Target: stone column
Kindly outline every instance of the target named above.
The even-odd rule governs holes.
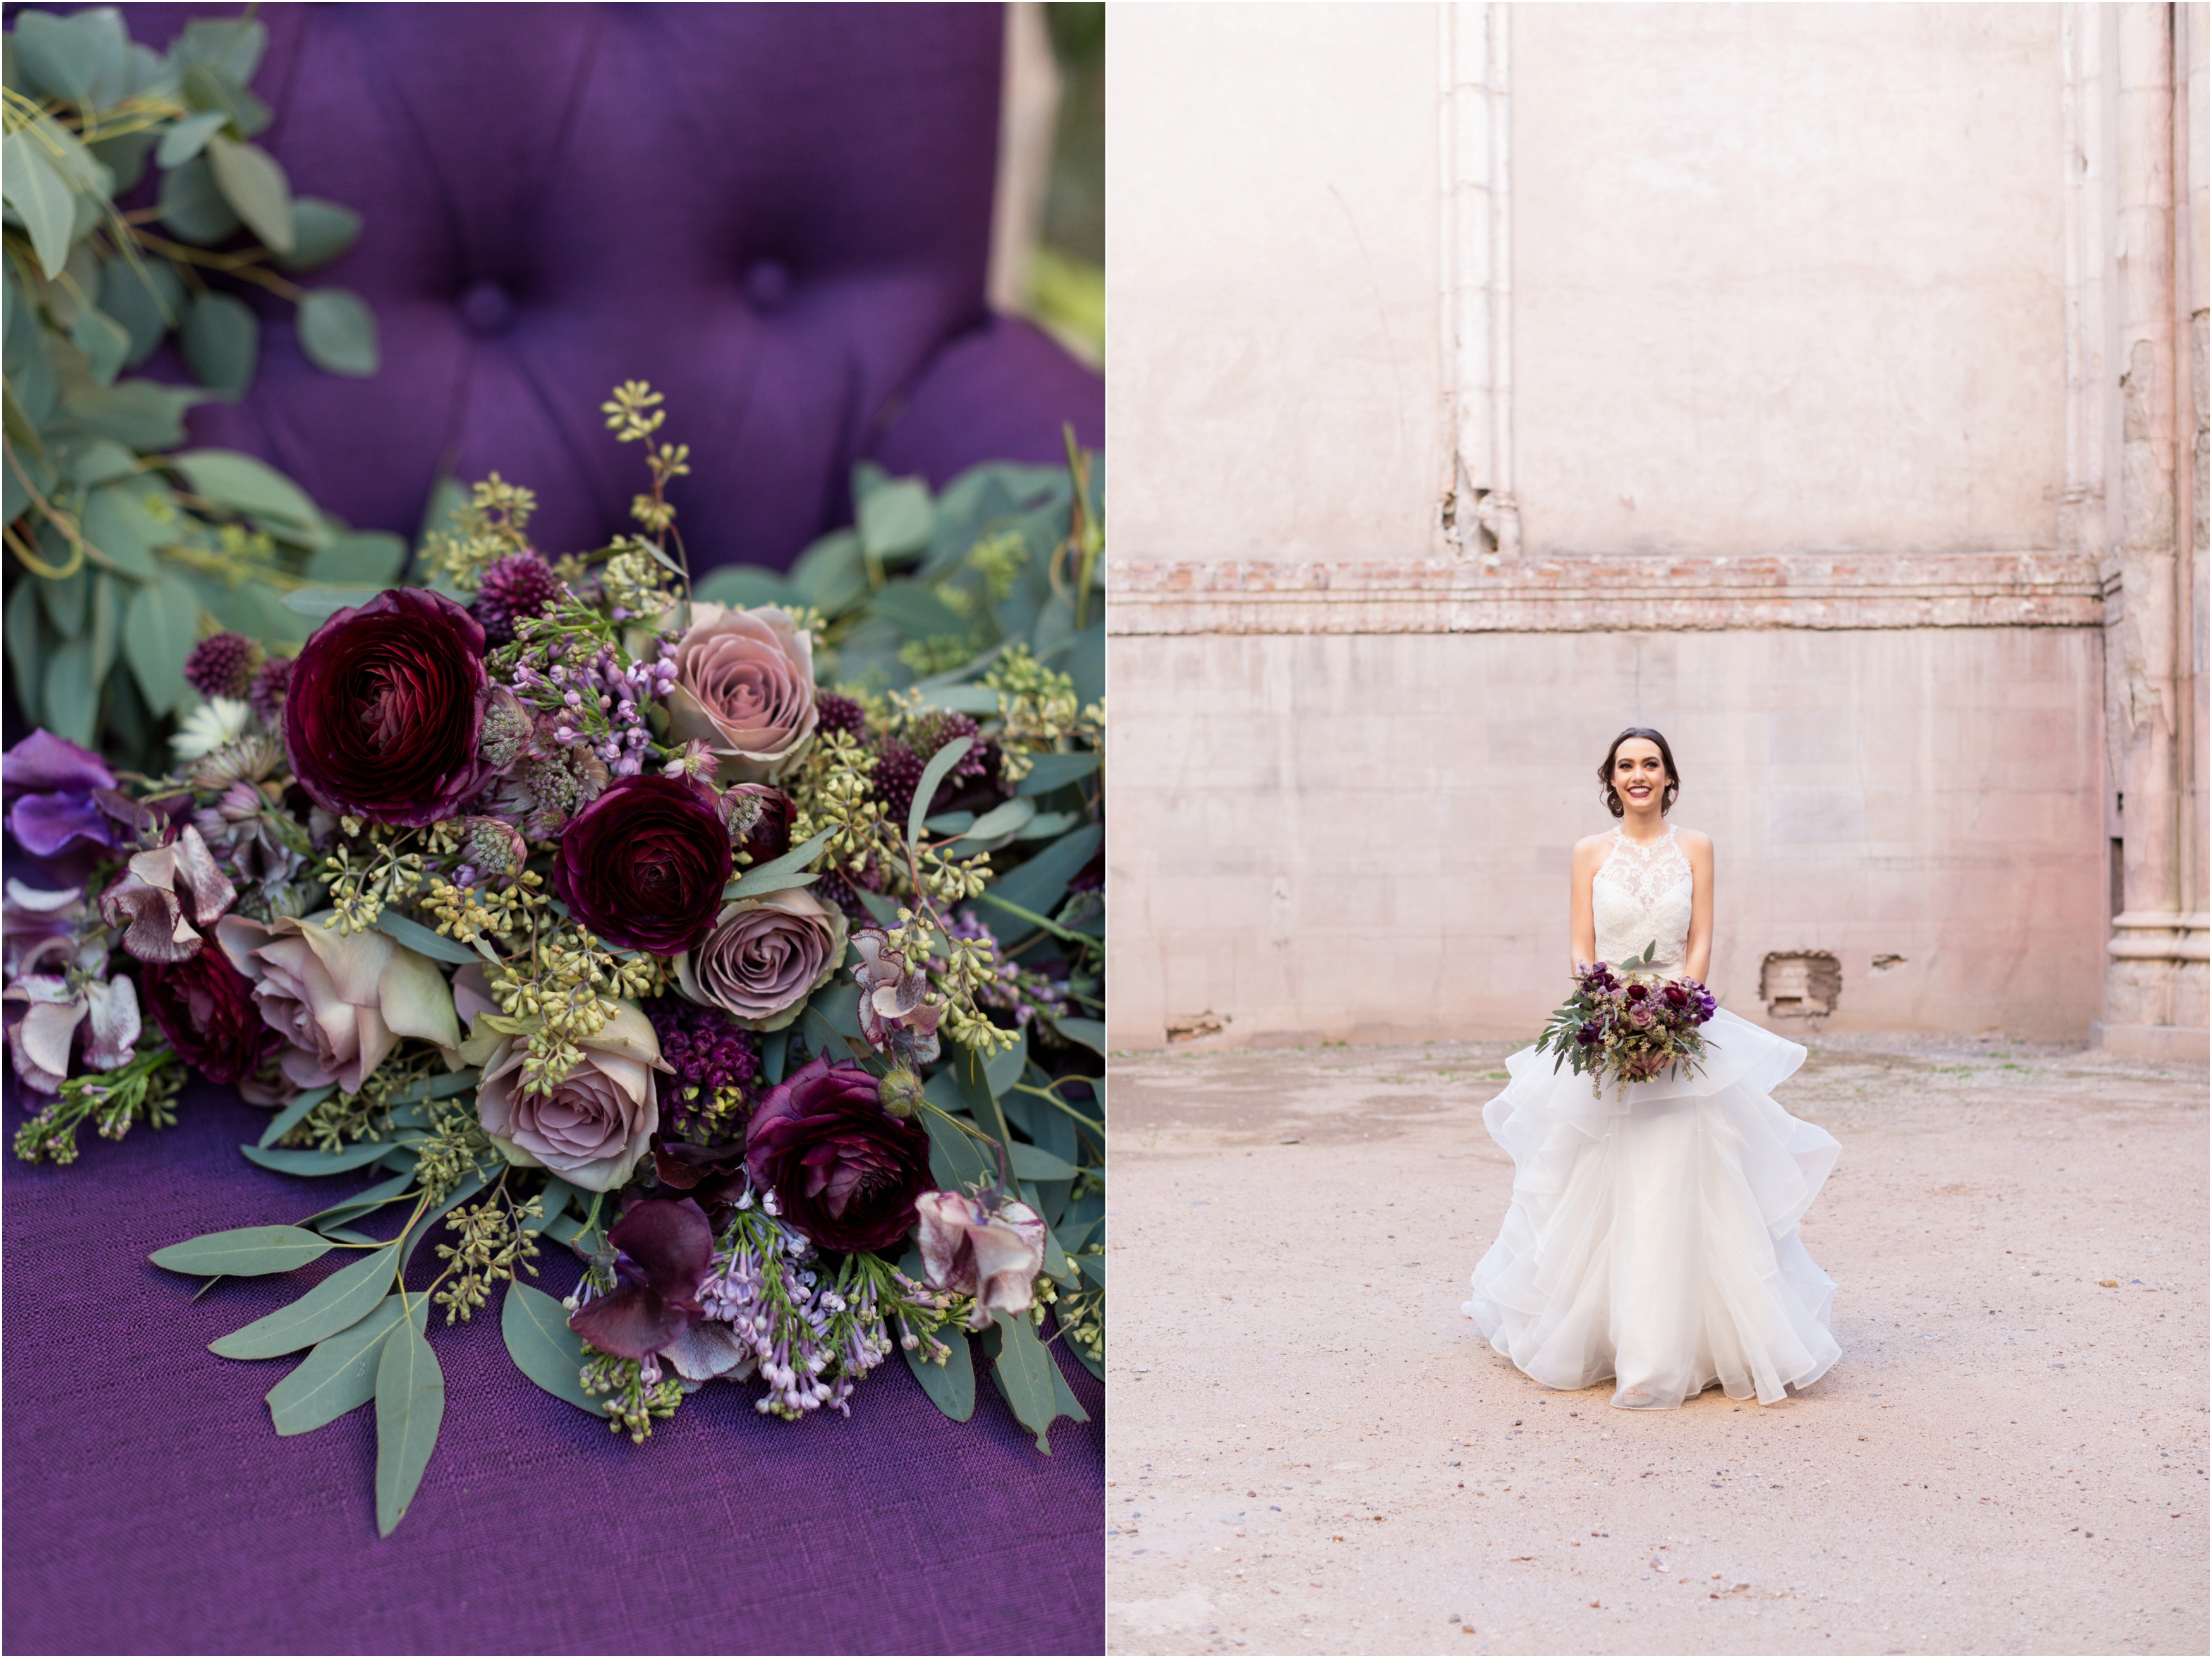
[[[2176,32],[2188,29],[2182,7],[2129,3],[2112,8],[2117,54],[2111,107],[2117,189],[2114,234],[2118,334],[2114,360],[2120,444],[2107,634],[2123,846],[2124,907],[2109,938],[2103,1045],[2117,1050],[2172,1058],[2203,1058],[2208,1051],[2206,915],[2196,867],[2192,745],[2186,741],[2199,632],[2193,581],[2184,583],[2183,530],[2193,514],[2184,512],[2179,489],[2189,465],[2179,441],[2192,331],[2178,326],[2177,263],[2187,268],[2186,189],[2177,170],[2177,118]]]

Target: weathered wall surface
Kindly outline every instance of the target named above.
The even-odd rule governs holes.
[[[1251,1042],[1532,1035],[1561,994],[1568,955],[1566,871],[1573,841],[1608,826],[1594,776],[1613,731],[1633,720],[1667,730],[1686,780],[1674,817],[1717,841],[1716,987],[1733,1011],[1760,1021],[1759,963],[1768,951],[1831,950],[1844,975],[1829,1029],[1972,1030],[1996,1026],[2049,1039],[2087,1037],[2102,985],[2107,877],[2101,840],[2100,635],[2092,629],[1933,629],[1918,630],[1118,638],[1113,647],[1116,768],[1109,860],[1113,1046],[1158,1047],[1168,1019],[1208,1011],[1230,1016],[1227,1039]]]
[[[2060,65],[2057,5],[1541,5],[1512,9],[1514,422],[1524,548],[1530,553],[1681,549],[1726,555],[1811,546],[1930,552],[2056,546],[2064,426]]]
[[[2199,203],[2201,93],[2204,6],[1153,4],[1116,21],[1109,412],[1115,456],[1111,592],[1113,1042],[1152,1048],[1176,1018],[1226,1015],[1226,1040],[1527,1034],[1561,987],[1568,845],[1602,823],[1588,777],[1611,732],[1637,719],[1668,730],[1691,775],[1683,817],[1721,842],[1718,985],[1752,1017],[1768,951],[1832,950],[1844,976],[1830,1027],[2124,1038],[2146,1054],[2203,1050],[2205,859],[2184,711],[2201,708],[2205,612],[2177,503],[2193,503],[2193,410],[2126,413],[2122,376],[2147,349],[2160,399],[2185,403],[2173,343],[2143,319],[2200,316]]]

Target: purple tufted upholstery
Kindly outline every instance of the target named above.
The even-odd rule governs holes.
[[[276,116],[260,141],[283,162],[295,191],[344,202],[366,221],[355,250],[311,278],[359,291],[380,318],[383,367],[368,382],[323,375],[300,356],[287,305],[269,303],[259,374],[243,405],[197,410],[192,438],[266,456],[349,523],[413,533],[441,461],[465,479],[495,470],[538,491],[540,544],[556,550],[597,544],[620,528],[643,476],[637,452],[608,440],[597,407],[614,382],[643,377],[668,394],[669,435],[692,446],[696,471],[676,495],[696,568],[741,561],[783,567],[813,537],[849,518],[849,470],[862,457],[940,482],[981,459],[1056,460],[1063,420],[1088,444],[1103,440],[1101,384],[1028,324],[989,314],[983,296],[995,164],[1001,15],[987,5],[273,5],[261,7],[271,42],[255,84]],[[133,38],[160,49],[191,16],[235,14],[236,4],[125,6]]]

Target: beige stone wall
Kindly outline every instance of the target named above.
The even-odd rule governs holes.
[[[2060,64],[2057,5],[1535,5],[1512,8],[1512,246],[1516,488],[1528,552],[1691,550],[1722,555],[1824,546],[1925,552],[2056,547],[2064,427]]]
[[[1115,639],[1111,662],[1115,738],[1108,885],[1112,912],[1110,1041],[1119,1048],[1159,1047],[1170,1017],[1226,1014],[1234,1042],[1531,1036],[1565,988],[1569,848],[1578,836],[1607,827],[1593,774],[1614,730],[1633,720],[1667,731],[1687,780],[1676,817],[1717,841],[1716,987],[1733,1011],[1757,1019],[1759,963],[1768,951],[1829,950],[1841,960],[1844,987],[1829,1028],[1956,1031],[1998,1028],[2049,1039],[2085,1037],[2100,1005],[2107,877],[2102,851],[2099,631],[2050,629]],[[1904,958],[1875,973],[1876,954]]]

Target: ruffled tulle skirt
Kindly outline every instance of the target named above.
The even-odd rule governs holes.
[[[1484,1110],[1486,1126],[1516,1164],[1511,1203],[1498,1236],[1472,1275],[1473,1295],[1464,1307],[1498,1352],[1545,1386],[1577,1391],[1612,1378],[1616,1406],[1669,1409],[1717,1382],[1732,1398],[1772,1403],[1820,1377],[1841,1354],[1828,1328],[1834,1284],[1808,1254],[1796,1229],[1837,1159],[1838,1143],[1821,1128],[1790,1117],[1768,1095],[1803,1063],[1805,1049],[1723,1010],[1703,1028],[1707,1048],[1701,1075],[1602,1090],[1526,1048],[1507,1061],[1512,1081]]]

